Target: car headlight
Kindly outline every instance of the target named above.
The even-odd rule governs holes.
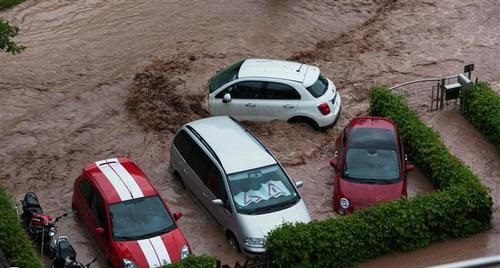
[[[348,199],[346,198],[341,198],[339,204],[340,202],[340,207],[344,209],[347,209],[348,208],[350,204]]]
[[[190,253],[189,248],[187,245],[184,245],[181,250],[181,259],[183,259],[189,256]]]
[[[128,259],[124,259],[126,258],[122,259],[122,268],[139,268],[137,264],[134,262]]]
[[[57,232],[55,227],[51,227],[48,232],[48,235],[51,237],[53,237],[56,233]]]
[[[245,241],[245,245],[250,247],[263,248],[265,243],[265,238],[257,238],[247,237]]]

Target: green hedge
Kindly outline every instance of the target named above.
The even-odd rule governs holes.
[[[25,0],[0,0],[0,10],[6,9],[16,5],[24,1]]]
[[[42,268],[43,266],[39,258],[34,249],[31,241],[22,227],[19,222],[13,201],[6,193],[2,187],[0,187],[0,248],[4,253],[11,267],[12,266],[27,268]]]
[[[477,129],[495,145],[496,149],[500,152],[500,96],[490,88],[488,84],[482,82],[476,84],[472,89],[465,92],[461,101],[463,114]]]
[[[188,257],[184,259],[179,262],[170,264],[162,267],[167,268],[212,268],[216,267],[216,260],[214,257],[206,255],[194,256],[196,255],[189,255]]]
[[[329,219],[322,221],[313,221],[307,224],[286,224],[270,233],[266,244],[268,251],[277,267],[342,267],[352,265],[394,251],[408,251],[424,247],[431,242],[453,237],[462,237],[474,234],[490,228],[492,213],[492,202],[488,189],[481,184],[479,179],[461,162],[447,151],[438,134],[424,124],[419,118],[407,105],[403,99],[394,95],[386,88],[374,88],[370,95],[372,115],[392,118],[398,126],[400,135],[408,142],[409,157],[421,169],[436,188],[435,192],[418,196],[412,199],[404,199],[374,206],[337,219]]]

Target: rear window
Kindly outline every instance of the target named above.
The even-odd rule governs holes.
[[[209,84],[209,91],[210,93],[214,91],[224,85],[238,78],[238,76],[239,70],[243,62],[243,60],[233,64],[221,71],[217,73],[210,79]]]
[[[320,74],[317,80],[314,84],[309,87],[306,88],[309,92],[312,95],[316,98],[317,98],[323,95],[326,91],[328,87],[328,80],[321,74]]]

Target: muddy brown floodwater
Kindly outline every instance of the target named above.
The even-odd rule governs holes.
[[[72,185],[85,163],[114,156],[129,156],[142,167],[161,191],[173,210],[181,210],[185,216],[178,222],[196,254],[206,253],[215,255],[227,264],[244,258],[233,251],[213,222],[174,181],[168,170],[170,144],[173,130],[184,120],[198,118],[207,80],[215,71],[241,58],[254,57],[287,58],[315,64],[336,83],[343,99],[342,116],[337,126],[325,133],[316,133],[306,126],[275,122],[263,124],[246,123],[277,155],[293,178],[305,181],[302,193],[314,219],[332,216],[332,169],[327,165],[332,153],[331,146],[341,128],[353,117],[368,113],[368,88],[376,84],[393,84],[417,78],[455,74],[467,63],[476,63],[476,76],[497,85],[500,81],[500,7],[496,0],[457,1],[447,0],[398,1],[380,0],[301,1],[297,0],[144,1],[88,1],[28,0],[18,6],[0,13],[0,17],[20,26],[22,34],[15,40],[29,48],[19,56],[0,55],[0,183],[19,200],[27,190],[36,192],[47,212],[55,215],[69,211]],[[498,153],[452,106],[441,112],[428,112],[429,87],[410,93],[410,102],[426,121],[440,133],[449,149],[475,171],[492,191],[495,212],[492,230],[467,238],[435,243],[426,248],[408,253],[395,253],[358,265],[362,267],[419,267],[467,258],[500,253],[499,216],[498,212],[500,171]],[[144,74],[144,67],[156,62],[167,79],[159,82],[165,88],[174,89],[175,104],[186,109],[164,109],[162,126],[153,129],[147,122],[154,119],[156,108],[145,114],[146,118],[137,118],[137,113],[126,109],[127,98],[139,81],[147,89],[152,86],[143,78],[134,80],[135,73]],[[83,263],[96,255],[94,245],[80,225],[70,218],[60,223],[60,233],[70,237]],[[409,179],[410,196],[433,190],[420,172],[416,170]],[[179,59],[187,64],[173,67],[167,63]],[[105,267],[102,257],[96,267]],[[160,93],[153,101],[163,98]],[[151,109],[148,104],[140,109]]]

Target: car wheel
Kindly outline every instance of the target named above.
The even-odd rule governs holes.
[[[185,185],[183,180],[179,173],[176,171],[174,171],[174,176],[175,180],[179,182],[181,185],[183,189],[185,189]]]
[[[237,250],[237,252],[241,252],[241,249],[237,239],[235,235],[230,231],[228,231],[227,234],[227,238],[231,246]]]
[[[309,125],[316,131],[321,131],[322,129],[313,119],[306,117],[300,116],[296,116],[298,117],[294,117],[288,120],[288,122],[293,123],[305,123]]]

